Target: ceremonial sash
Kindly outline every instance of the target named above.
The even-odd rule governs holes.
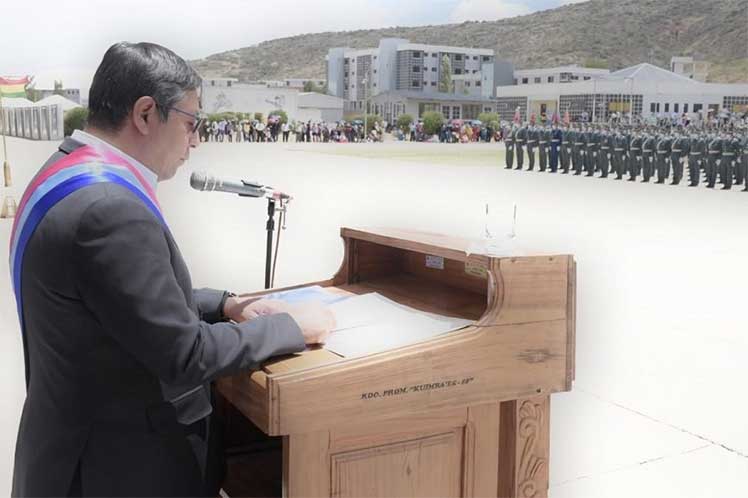
[[[103,150],[88,145],[79,148],[62,158],[40,173],[27,188],[19,204],[11,233],[10,250],[10,270],[25,349],[26,343],[21,283],[24,252],[31,237],[45,215],[50,209],[67,196],[87,186],[102,183],[113,183],[123,186],[135,194],[149,208],[166,228],[154,190],[137,169],[124,158],[111,151]],[[27,383],[29,370],[26,360]]]

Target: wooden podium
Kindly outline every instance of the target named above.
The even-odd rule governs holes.
[[[341,234],[346,248],[342,267],[332,279],[298,286],[319,285],[352,294],[376,292],[405,305],[425,311],[475,320],[474,325],[417,344],[349,360],[322,348],[271,361],[259,371],[220,380],[217,385],[228,427],[228,444],[239,434],[247,434],[249,421],[262,431],[269,456],[276,440],[277,459],[255,453],[247,465],[234,465],[229,474],[245,487],[225,486],[228,495],[252,495],[252,484],[275,474],[276,492],[289,497],[431,497],[440,496],[545,497],[548,489],[550,393],[570,390],[574,376],[575,318],[575,260],[569,255],[494,257],[467,254],[469,240],[417,232],[385,229],[362,230],[343,228]]]

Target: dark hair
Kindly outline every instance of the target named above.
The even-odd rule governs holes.
[[[183,98],[185,92],[199,88],[201,84],[201,77],[183,59],[170,50],[157,44],[120,42],[113,45],[106,52],[95,74],[89,93],[89,113],[88,122],[91,126],[109,131],[116,131],[120,129],[136,101],[143,96],[152,96],[157,103],[161,120],[166,121],[170,107]]]

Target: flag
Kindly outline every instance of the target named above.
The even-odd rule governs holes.
[[[532,112],[529,119],[530,123],[534,126],[536,123],[536,116],[535,112]]]
[[[552,112],[552,116],[551,120],[552,124],[558,125],[559,123],[559,116],[557,111]]]
[[[521,122],[521,120],[520,107],[518,106],[515,111],[513,122],[516,124],[520,124]]]
[[[17,97],[26,97],[26,85],[31,82],[30,77],[26,76],[21,78],[0,77],[0,96],[12,98]]]
[[[571,121],[569,112],[568,107],[564,114],[564,118],[563,120],[565,125],[569,125]]]

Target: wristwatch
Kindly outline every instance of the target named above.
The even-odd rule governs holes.
[[[224,291],[223,295],[220,302],[219,310],[219,314],[221,318],[222,321],[225,321],[229,318],[224,314],[225,304],[227,299],[231,297],[235,297],[238,295],[234,293],[229,291]]]

